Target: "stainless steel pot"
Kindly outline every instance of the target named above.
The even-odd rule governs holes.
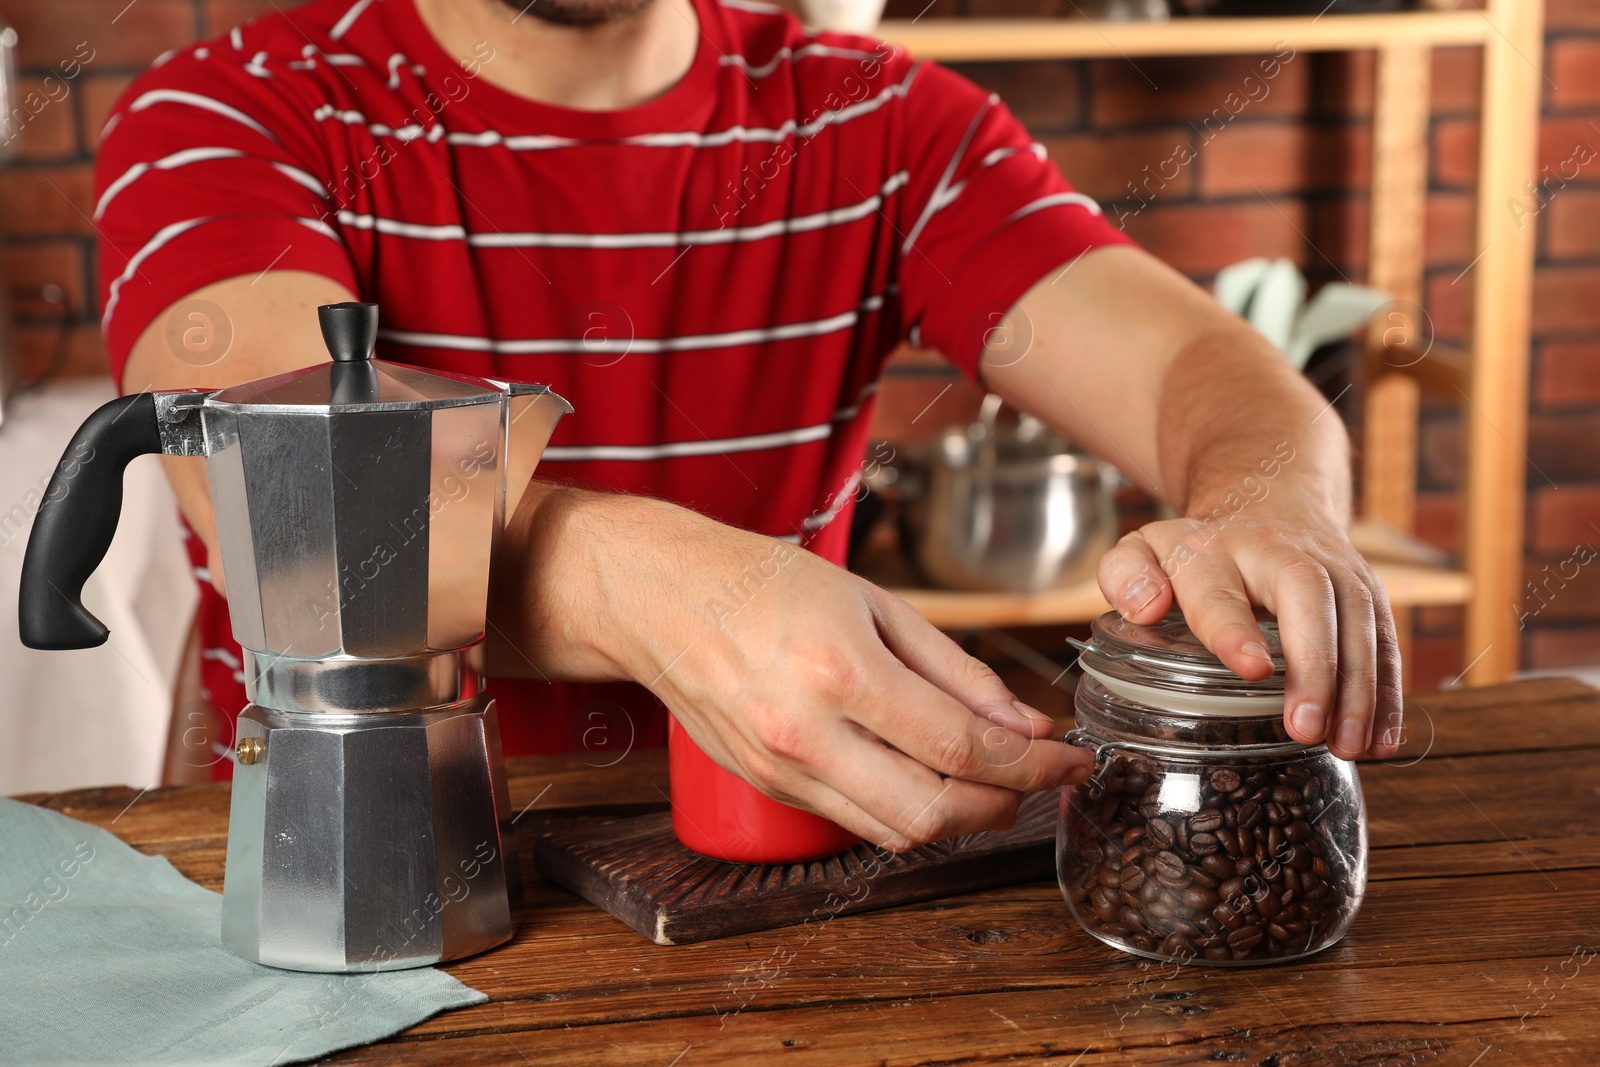
[[[992,394],[985,398],[978,423],[950,430],[929,448],[908,451],[880,472],[872,485],[901,500],[901,538],[915,565],[931,583],[952,589],[1027,593],[1075,583],[1091,577],[1101,555],[1115,543],[1117,524],[1113,497],[1119,472],[1099,459],[1074,449],[1066,439],[1025,414],[1014,427],[999,424],[1000,397]]]

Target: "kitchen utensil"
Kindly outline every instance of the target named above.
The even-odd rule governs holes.
[[[1081,581],[1091,576],[1100,557],[1115,542],[1117,525],[1113,496],[1118,472],[1106,463],[1072,448],[1066,439],[1024,413],[1012,428],[998,422],[1002,399],[993,393],[985,398],[976,424],[946,431],[932,447],[902,450],[904,458],[885,465],[871,485],[901,498],[901,538],[918,569],[934,584],[954,589],[1027,593]]]
[[[425,965],[476,953],[510,938],[520,889],[494,700],[482,691],[483,637],[492,551],[567,403],[544,387],[437,373],[371,358],[377,333],[377,306],[349,303],[319,307],[323,337],[334,361],[218,391],[145,392],[112,400],[83,423],[53,476],[25,553],[19,616],[24,644],[49,650],[94,647],[109,633],[80,603],[83,582],[102,559],[117,524],[123,468],[143,453],[205,457],[230,603],[250,704],[238,718],[222,924],[223,942],[260,964],[310,971],[384,970]]]

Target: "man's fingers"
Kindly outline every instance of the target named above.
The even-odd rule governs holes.
[[[930,769],[950,777],[980,782],[1026,793],[1085,778],[1092,760],[1082,749],[1043,737],[1028,736],[982,717],[934,686],[885,651],[851,699],[842,702],[839,709],[876,736]]]
[[[1028,733],[1048,737],[1054,721],[1034,709],[1014,706],[1015,696],[988,665],[971,656],[899,598],[869,585],[865,587],[874,623],[886,648],[905,666],[974,712],[1000,714],[1004,721]]]
[[[1029,738],[1046,738],[1056,731],[1055,723],[1049,716],[1019,701],[989,665],[971,656],[899,598],[869,586],[869,602],[881,639],[892,654],[910,669],[990,723],[1017,732]]]
[[[922,764],[867,735],[861,728],[845,725],[832,741],[836,757],[819,770],[817,781],[844,804],[835,804],[810,787],[800,787],[803,792],[818,794],[819,803],[838,808],[819,812],[879,845],[897,851],[952,836],[1011,826],[1023,794],[1013,790],[956,778],[943,778]],[[875,836],[844,820],[853,818],[850,807],[860,810],[862,826],[880,825],[889,831],[888,836]]]
[[[1332,724],[1336,700],[1339,647],[1336,636],[1336,608],[1334,591],[1326,570],[1314,558],[1296,549],[1282,548],[1251,556],[1245,563],[1246,577],[1258,601],[1276,616],[1286,667],[1285,699],[1286,721],[1295,735],[1304,738],[1324,738]]]
[[[1354,759],[1365,753],[1371,740],[1377,681],[1375,608],[1371,591],[1354,576],[1346,574],[1335,583],[1338,659],[1336,691],[1337,700],[1328,734],[1329,750],[1341,758]]]
[[[1273,674],[1274,665],[1254,613],[1244,579],[1232,558],[1221,553],[1195,554],[1173,570],[1178,602],[1192,631],[1229,668],[1244,679],[1259,680]]]
[[[1098,569],[1098,580],[1102,593],[1115,610],[1131,621],[1143,624],[1158,622],[1172,607],[1172,584],[1162,567],[1157,554],[1137,531],[1125,536],[1102,557]]]
[[[1402,669],[1395,621],[1385,588],[1374,577],[1368,582],[1374,599],[1377,660],[1376,702],[1373,735],[1369,751],[1375,759],[1389,759],[1397,754],[1402,738],[1403,713]]]

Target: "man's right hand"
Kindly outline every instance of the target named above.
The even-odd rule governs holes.
[[[629,679],[650,687],[710,757],[776,799],[815,812],[880,845],[897,850],[949,836],[1012,825],[1023,793],[1087,779],[1091,759],[1080,749],[1050,739],[1053,722],[1019,702],[991,669],[965,653],[900,599],[791,544],[726,526],[665,502],[534,484],[514,519],[498,567],[490,637],[490,672],[572,679]]]

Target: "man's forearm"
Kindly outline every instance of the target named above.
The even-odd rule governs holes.
[[[1224,518],[1251,508],[1293,519],[1321,521],[1342,529],[1349,521],[1351,502],[1349,440],[1343,425],[1317,391],[1264,339],[1243,323],[1206,330],[1176,353],[1161,388],[1157,440],[1165,497],[1180,515],[1206,520]]]

